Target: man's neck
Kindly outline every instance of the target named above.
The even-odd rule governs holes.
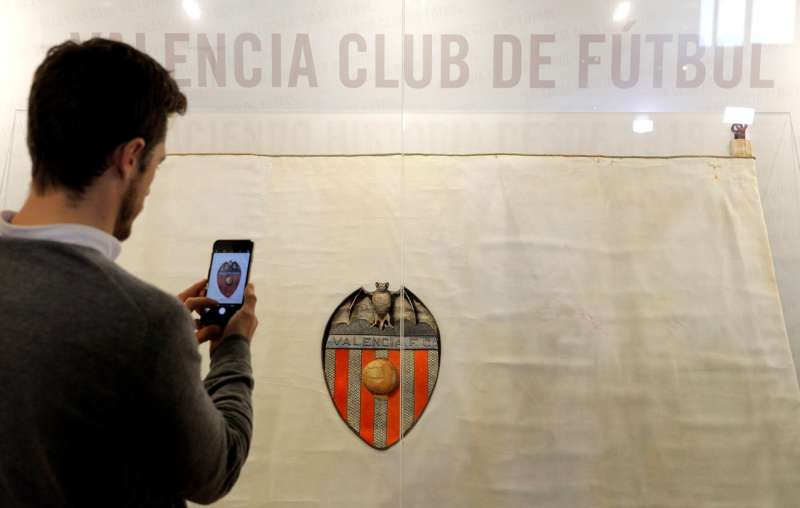
[[[51,191],[45,194],[40,194],[32,190],[23,206],[11,221],[13,225],[24,226],[37,226],[53,224],[82,224],[102,230],[109,234],[113,234],[116,211],[110,209],[108,205],[100,202],[89,193],[78,203],[72,202],[64,191]]]

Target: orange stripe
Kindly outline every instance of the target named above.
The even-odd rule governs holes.
[[[349,355],[347,349],[337,349],[336,352],[334,389],[334,402],[339,413],[343,419],[347,420],[347,405],[348,371],[348,365]]]
[[[387,432],[386,443],[387,447],[399,440],[400,432],[400,423],[401,418],[400,409],[400,395],[401,391],[400,387],[403,382],[401,374],[401,356],[399,350],[394,350],[388,352],[388,359],[396,368],[400,378],[397,389],[389,395],[388,399],[387,422]]]
[[[428,401],[428,351],[414,351],[414,420],[418,419],[425,408]]]
[[[374,444],[374,397],[361,382],[360,399],[360,436],[370,445]],[[375,350],[362,350],[362,372],[365,365],[375,359]]]

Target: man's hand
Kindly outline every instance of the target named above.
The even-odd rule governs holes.
[[[217,307],[218,301],[205,297],[205,289],[208,281],[204,278],[191,286],[178,295],[178,299],[183,303],[190,312],[200,312],[203,308],[210,307]],[[221,328],[217,325],[203,326],[199,319],[195,319],[196,337],[199,345],[209,340],[220,339],[222,334]]]
[[[245,288],[244,301],[242,306],[231,318],[225,328],[224,332],[221,336],[211,338],[210,352],[213,352],[216,347],[222,342],[223,338],[232,335],[242,335],[251,341],[256,329],[258,325],[258,319],[255,313],[255,307],[257,302],[257,298],[253,284],[249,283]]]

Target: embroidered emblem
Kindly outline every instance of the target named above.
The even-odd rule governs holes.
[[[390,293],[388,282],[376,283],[376,290],[370,293],[363,289],[355,290],[340,304],[328,322],[322,342],[322,360],[327,387],[337,412],[350,429],[370,446],[380,450],[389,449],[408,433],[420,419],[431,397],[438,375],[440,360],[440,337],[438,325],[429,310],[412,292],[405,288]]]

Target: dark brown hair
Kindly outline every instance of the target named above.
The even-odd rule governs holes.
[[[187,106],[186,98],[166,69],[148,55],[125,43],[101,38],[94,38],[81,43],[67,41],[49,49],[44,60],[35,71],[28,104],[27,143],[31,158],[34,188],[41,193],[53,187],[65,189],[75,198],[80,198],[88,186],[107,169],[110,156],[119,145],[140,136],[146,143],[142,158],[142,169],[151,155],[154,146],[165,139],[168,115],[172,113],[184,114]]]

